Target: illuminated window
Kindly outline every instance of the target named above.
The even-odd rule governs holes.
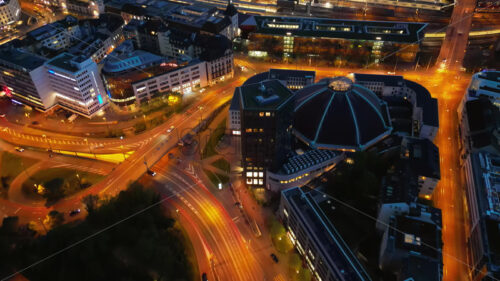
[[[246,182],[248,184],[252,184],[252,179],[247,179]]]
[[[263,178],[261,177],[263,177],[263,172],[259,172],[259,177]]]
[[[266,117],[272,116],[271,115],[271,113],[269,112],[267,112],[265,113]]]
[[[247,129],[245,130],[247,133],[251,133],[252,131],[252,129]]]
[[[253,172],[253,176],[256,177],[258,177],[258,172]]]
[[[252,172],[246,172],[246,176],[248,177],[252,177]]]
[[[259,116],[262,117],[264,117],[265,112],[264,114],[264,112],[259,112]]]
[[[258,179],[253,179],[253,184],[257,185],[258,183]]]
[[[259,185],[263,185],[263,179],[259,179],[258,182],[259,180]]]

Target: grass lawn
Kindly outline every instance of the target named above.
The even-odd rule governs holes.
[[[224,134],[226,126],[226,119],[223,119],[217,126],[215,130],[211,135],[204,149],[202,154],[202,158],[207,158],[211,156],[216,155],[217,153],[215,149],[216,146],[221,139]]]
[[[226,172],[229,174],[230,172],[230,163],[224,158],[220,158],[212,163],[212,167],[213,166]]]
[[[215,186],[217,187],[219,183],[225,184],[229,181],[229,177],[222,175],[214,173],[211,171],[204,169],[204,171],[207,176],[214,185]]]
[[[26,181],[23,184],[22,188],[25,193],[30,196],[40,196],[46,199],[49,204],[62,198],[73,194],[92,185],[97,183],[104,178],[104,176],[92,173],[62,168],[53,168],[40,171],[33,175]],[[38,193],[34,190],[34,185],[41,186]]]
[[[9,186],[13,179],[17,177],[22,171],[28,168],[39,161],[35,159],[21,157],[15,154],[3,151],[0,151],[0,160],[1,158],[0,167],[0,190],[3,191]]]

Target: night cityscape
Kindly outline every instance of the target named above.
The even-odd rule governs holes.
[[[0,281],[44,280],[280,281],[500,281],[500,0],[20,0],[0,0]]]

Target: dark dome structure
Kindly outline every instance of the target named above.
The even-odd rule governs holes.
[[[294,118],[294,135],[313,149],[322,149],[356,151],[364,150],[390,134],[392,130],[386,104],[371,91],[361,85],[355,84],[347,77],[324,78],[317,83],[306,87],[296,92],[296,98]]]

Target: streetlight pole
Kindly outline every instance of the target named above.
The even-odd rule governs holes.
[[[44,133],[42,136],[49,145],[49,148],[52,153],[52,149],[51,145],[50,140],[48,140],[46,135]]]
[[[97,160],[96,154],[93,152],[87,138],[84,139],[84,140],[86,143],[89,149],[89,153],[94,155],[94,158]]]

